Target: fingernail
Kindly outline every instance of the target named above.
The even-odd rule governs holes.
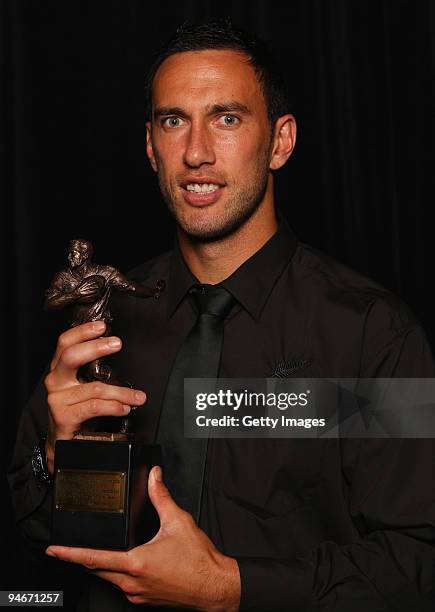
[[[144,393],[141,391],[135,391],[135,400],[142,403],[145,401],[146,397],[145,393]]]
[[[163,481],[162,480],[162,471],[160,466],[156,466],[153,468],[154,472],[154,479],[159,482]]]
[[[102,321],[95,321],[93,325],[93,331],[96,332],[103,332],[105,329],[105,323]]]
[[[131,408],[129,405],[123,405],[123,410],[124,414],[126,414],[130,412]]]
[[[56,558],[56,556],[54,552],[50,549],[47,549],[46,551],[46,555],[48,555],[48,556]]]
[[[108,339],[108,346],[112,348],[120,347],[121,345],[121,340],[118,338],[116,337],[112,337]]]

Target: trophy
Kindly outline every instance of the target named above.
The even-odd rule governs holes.
[[[160,446],[144,443],[130,429],[130,415],[126,417],[104,417],[84,425],[83,429],[72,440],[57,440],[55,448],[53,505],[50,543],[54,544],[125,550],[149,540],[158,531],[158,517],[147,495],[148,474],[153,465],[160,464]],[[85,240],[72,240],[69,245],[68,268],[56,274],[46,294],[44,308],[48,310],[71,307],[71,326],[93,321],[104,321],[106,325],[105,335],[110,335],[111,315],[109,308],[110,293],[115,290],[143,298],[158,298],[165,285],[164,281],[158,281],[153,289],[130,280],[114,267],[93,263],[93,245]],[[131,386],[119,380],[104,356],[80,368],[78,378],[85,382],[98,380],[108,384]]]

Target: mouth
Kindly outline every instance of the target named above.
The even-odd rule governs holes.
[[[206,206],[215,203],[220,197],[225,186],[225,185],[204,179],[201,181],[196,182],[187,180],[182,183],[183,195],[185,201],[194,206]]]

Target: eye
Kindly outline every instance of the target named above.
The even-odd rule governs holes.
[[[168,117],[163,120],[163,124],[165,127],[174,128],[178,127],[182,125],[183,121],[180,117],[172,116],[174,117]]]
[[[230,127],[237,125],[240,121],[241,120],[237,117],[233,115],[229,114],[224,114],[226,115],[222,115],[219,119],[219,122],[224,125]]]

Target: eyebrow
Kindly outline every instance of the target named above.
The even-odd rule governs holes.
[[[220,103],[206,106],[206,112],[208,116],[221,113],[230,112],[237,112],[243,114],[251,114],[251,110],[245,105],[239,102],[233,101]],[[188,115],[185,110],[180,107],[167,107],[161,106],[155,108],[153,114],[153,119],[158,119],[159,117],[170,116],[174,115],[179,117],[188,118]]]

